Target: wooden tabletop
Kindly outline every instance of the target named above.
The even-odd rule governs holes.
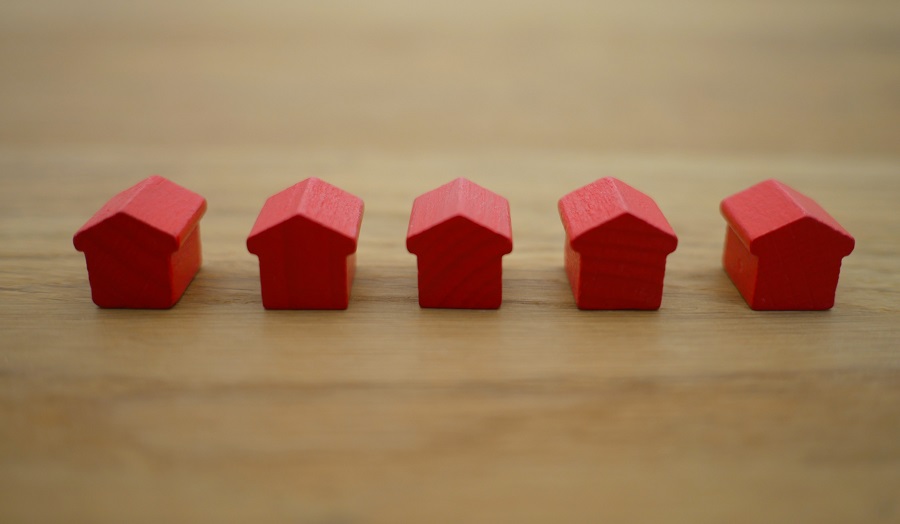
[[[0,517],[1,522],[278,522],[328,524],[422,522],[758,522],[900,522],[900,66],[900,8],[896,1],[590,1],[320,2],[17,0],[0,3]],[[844,261],[835,308],[827,312],[760,313],[749,310],[720,267],[725,225],[717,209],[720,199],[773,176],[816,199],[858,240],[855,252]],[[177,307],[167,311],[102,310],[92,305],[83,256],[72,247],[72,235],[110,196],[152,174],[160,174],[207,197],[210,208],[202,223],[204,266]],[[597,178],[612,175],[654,196],[680,238],[669,261],[663,305],[659,312],[585,312],[576,310],[562,266],[563,230],[555,207],[560,196]],[[245,250],[246,237],[266,197],[308,176],[318,176],[364,198],[366,206],[350,308],[341,312],[267,312],[261,306],[257,259]],[[462,175],[510,199],[515,250],[504,261],[504,304],[499,311],[422,310],[417,306],[415,257],[405,251],[405,230],[414,197]]]

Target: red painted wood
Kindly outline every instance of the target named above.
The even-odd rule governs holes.
[[[73,239],[76,249],[85,253],[93,300],[98,306],[106,308],[132,308],[165,309],[176,304],[196,274],[201,264],[201,249],[199,223],[207,208],[205,198],[159,176],[152,176],[113,197],[77,231]]]
[[[614,310],[621,309],[656,310],[661,306],[666,257],[677,248],[677,236],[657,205],[650,197],[614,178],[607,176],[562,197],[558,206],[562,222],[566,232],[565,265],[577,306],[581,309],[594,310]]]
[[[464,178],[460,178],[416,198],[413,204],[407,236],[407,249],[417,256],[419,304],[425,308],[498,309],[502,302],[502,257],[512,251],[512,234],[509,204],[506,199]]]
[[[263,207],[247,240],[248,250],[259,257],[262,301],[266,309],[347,309],[356,265],[355,255],[365,205],[360,198],[317,178],[309,178],[270,197]]]
[[[855,239],[816,202],[779,181],[768,180],[727,198],[721,202],[721,211],[728,224],[723,259],[724,268],[750,307],[755,310],[826,310],[833,307],[842,259],[854,250]]]

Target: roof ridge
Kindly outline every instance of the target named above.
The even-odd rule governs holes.
[[[117,217],[137,220],[149,231],[171,238],[176,248],[181,245],[187,234],[195,223],[206,211],[206,201],[202,196],[159,175],[153,175],[114,195],[77,231],[73,240],[77,249],[81,250],[84,246],[83,239],[102,224]],[[147,195],[148,192],[166,194],[167,191],[185,192],[199,199],[199,205],[195,208],[188,202],[194,198],[175,198],[167,201],[168,207],[166,212],[156,212],[155,195]],[[179,213],[190,212],[190,220],[180,225],[181,215],[172,215],[175,211]]]
[[[118,204],[113,213],[114,214],[120,214],[143,193],[152,187],[161,185],[166,179],[158,175],[153,175],[143,180],[142,180],[130,188],[118,193],[121,195],[126,192],[125,198],[120,202]]]
[[[458,217],[475,226],[491,232],[501,238],[512,242],[512,232],[509,203],[504,197],[464,177],[459,177],[416,197],[414,201],[407,233],[407,247],[410,251],[415,252],[410,243],[414,243],[435,228]]]
[[[827,213],[822,207],[810,198],[806,196],[784,183],[774,179],[771,179],[775,186],[796,206],[803,211],[803,216],[796,220],[807,217],[820,218],[816,216],[816,211],[823,211]]]
[[[608,179],[615,189],[615,194],[621,205],[621,210],[636,218],[642,218],[635,214],[629,201],[625,197],[622,190],[623,185],[627,186],[626,183],[612,176],[604,177],[604,178]]]
[[[726,221],[753,253],[770,238],[780,238],[779,232],[785,228],[806,220],[811,220],[830,230],[835,234],[852,240],[852,235],[814,199],[776,179],[767,179],[723,199],[719,207]],[[765,209],[760,209],[758,202],[762,198],[765,202]]]
[[[465,208],[467,193],[464,189],[468,185],[473,183],[462,177],[458,177],[449,183],[451,192],[453,192],[456,202],[456,212],[451,216],[466,216],[463,212]]]
[[[351,240],[354,246],[359,234],[365,202],[361,198],[343,189],[317,177],[309,177],[288,187],[269,197],[260,212],[247,240],[248,246],[252,253],[256,253],[251,245],[256,243],[255,239],[262,238],[281,227],[300,222],[336,236]],[[322,197],[323,193],[331,194],[332,199]],[[344,212],[349,214],[342,218]]]
[[[295,214],[306,216],[305,210],[305,206],[308,207],[309,191],[310,187],[314,182],[314,177],[309,177],[292,186],[293,192],[291,206]]]

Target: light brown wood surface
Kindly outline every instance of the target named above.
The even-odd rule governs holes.
[[[148,2],[12,0],[0,4],[0,522],[275,522],[341,524],[372,522],[757,522],[872,523],[900,521],[900,106],[900,4],[894,1],[533,1]],[[748,309],[719,266],[725,225],[716,208],[723,197],[774,176],[817,199],[857,238],[857,249],[844,263],[835,309],[819,313],[757,313]],[[75,230],[114,193],[155,172],[205,195],[210,209],[202,224],[205,265],[180,303],[171,311],[101,310],[92,305],[83,258],[70,243]],[[679,235],[659,313],[576,311],[562,266],[563,233],[555,203],[564,193],[609,174],[653,195]],[[351,304],[346,312],[265,312],[260,303],[257,264],[243,243],[266,196],[313,174],[359,195],[367,202]],[[505,260],[505,303],[499,311],[420,310],[416,303],[415,258],[404,250],[404,234],[413,197],[456,176],[466,176],[510,199],[515,249]]]

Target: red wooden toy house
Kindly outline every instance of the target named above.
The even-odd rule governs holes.
[[[431,308],[497,309],[502,304],[502,257],[512,251],[512,234],[509,204],[506,199],[464,178],[460,178],[414,199],[407,236],[407,249],[417,255],[419,301],[420,307]]]
[[[309,178],[269,198],[262,209],[247,240],[247,249],[259,257],[262,302],[266,309],[347,309],[349,298],[356,265],[356,249],[365,205],[361,199],[343,190],[316,178]]]
[[[106,308],[137,308],[160,309],[170,308],[176,304],[201,266],[201,250],[199,222],[207,207],[205,199],[199,195],[158,176],[153,176],[118,194],[105,204],[74,236],[74,244],[77,250],[85,253],[93,300],[98,306]]]
[[[721,204],[721,211],[728,224],[723,260],[724,268],[750,307],[755,310],[825,310],[833,307],[842,259],[851,253],[855,244],[854,238],[816,202],[777,180],[768,180],[725,199]]]
[[[677,236],[656,204],[649,196],[614,178],[602,178],[563,197],[559,202],[559,212],[566,232],[565,265],[577,306],[581,309],[596,310],[622,309],[655,310],[660,308],[667,256],[677,248]]]

